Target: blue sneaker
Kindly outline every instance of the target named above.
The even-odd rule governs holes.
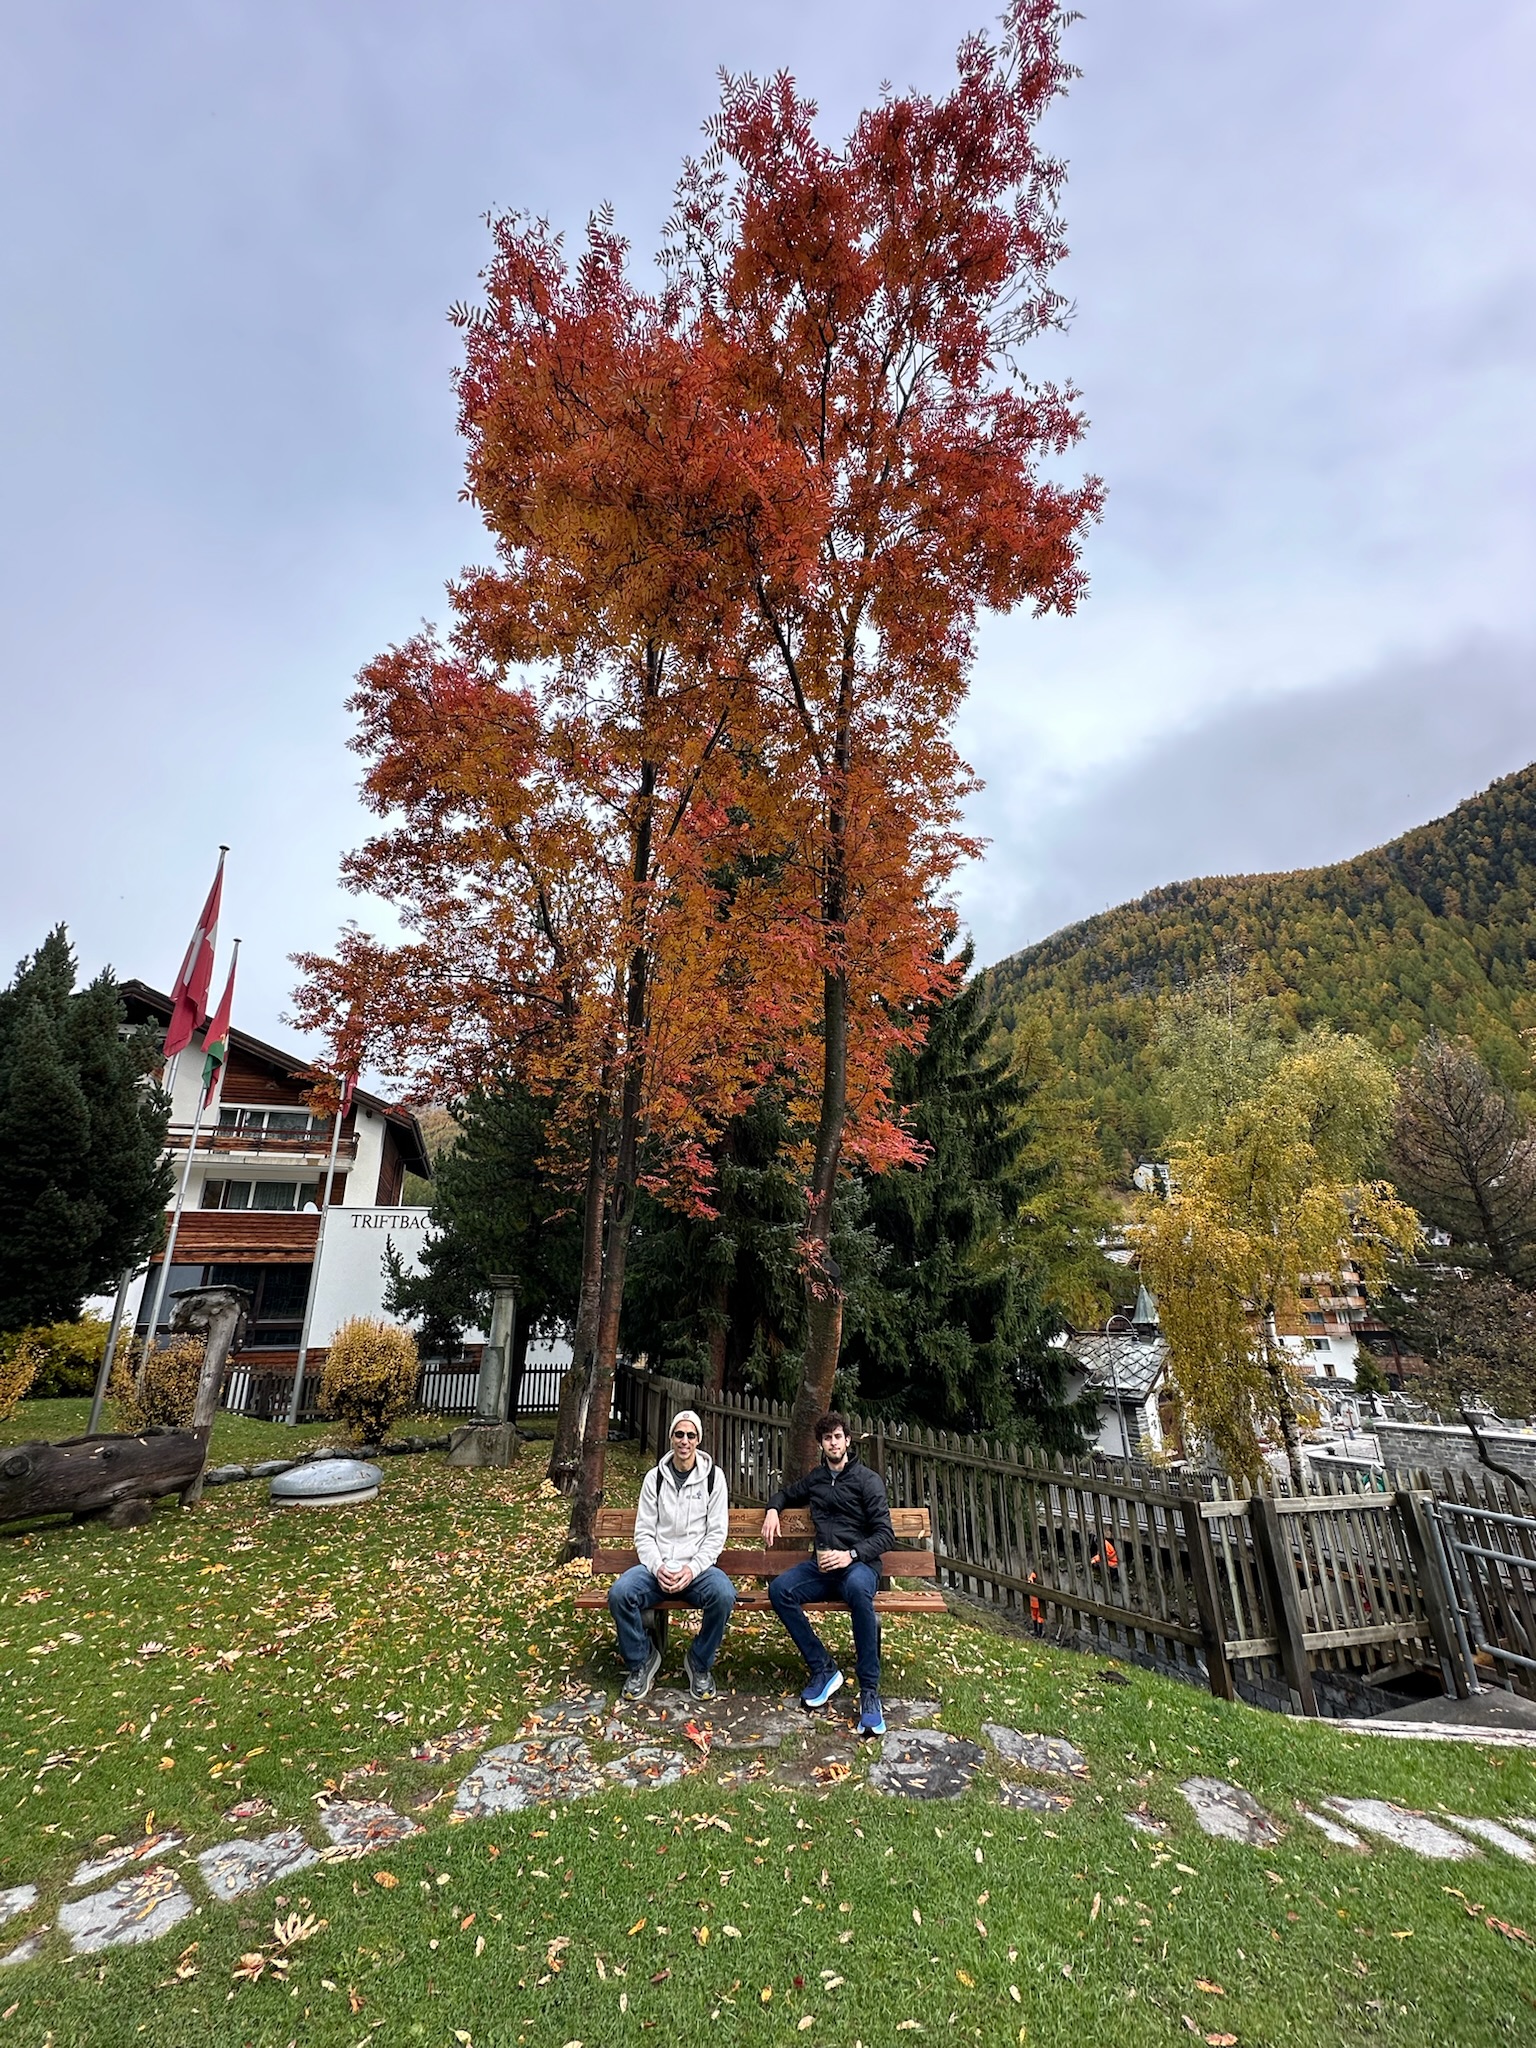
[[[803,1690],[801,1696],[802,1705],[809,1710],[815,1710],[824,1706],[842,1687],[845,1681],[842,1672],[834,1668],[810,1682]]]
[[[881,1700],[878,1694],[866,1691],[861,1694],[860,1712],[857,1731],[860,1737],[871,1738],[883,1736],[887,1729]]]

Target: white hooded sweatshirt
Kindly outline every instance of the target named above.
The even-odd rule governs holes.
[[[699,1451],[692,1469],[685,1474],[676,1472],[670,1453],[642,1479],[635,1523],[635,1547],[640,1563],[651,1571],[690,1567],[695,1577],[714,1565],[726,1543],[729,1526],[728,1492],[725,1478],[705,1451]]]

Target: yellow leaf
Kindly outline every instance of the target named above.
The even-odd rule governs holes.
[[[374,1882],[383,1889],[393,1889],[397,1887],[399,1882],[398,1877],[388,1870],[381,1869],[374,1873]]]
[[[1219,1983],[1203,1978],[1196,1978],[1195,1983],[1197,1989],[1210,1995],[1221,1996],[1226,1996],[1224,1988]]]
[[[646,1917],[640,1917],[628,1931],[628,1937],[632,1938],[646,1927],[647,1923]]]
[[[967,1988],[973,1988],[975,1980],[965,1969],[956,1968],[955,1974],[957,1981]]]
[[[773,1997],[773,1990],[771,1986],[765,1986],[760,1993],[760,2002],[765,2005],[769,2004]]]
[[[806,2031],[814,2025],[814,2016],[807,2014],[798,2022],[797,2031]]]
[[[912,1919],[915,1925],[922,1926],[922,1917],[919,1909],[914,1907],[912,1910]]]

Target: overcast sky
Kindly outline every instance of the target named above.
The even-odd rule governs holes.
[[[474,292],[489,209],[528,208],[573,231],[606,198],[641,251],[655,246],[677,166],[715,100],[715,67],[794,70],[836,137],[885,79],[943,89],[959,33],[986,15],[951,0],[776,0],[768,4],[423,0],[60,0],[0,16],[0,859],[0,970],[66,919],[84,961],[165,985],[176,968],[221,839],[232,843],[224,932],[244,938],[237,1023],[281,1037],[293,949],[326,945],[355,906],[334,885],[339,854],[361,834],[343,701],[360,664],[443,609],[443,581],[486,552],[458,491],[447,305]],[[1536,757],[1536,236],[1535,9],[1521,0],[1091,0],[1069,43],[1084,74],[1050,132],[1069,165],[1071,330],[1040,351],[1038,370],[1078,382],[1094,425],[1082,456],[1109,484],[1108,514],[1089,547],[1093,591],[1077,619],[990,625],[961,737],[988,780],[972,811],[992,850],[962,891],[983,962],[1141,890],[1193,874],[1304,866],[1377,843]]]

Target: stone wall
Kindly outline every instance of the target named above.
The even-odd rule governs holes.
[[[1387,1471],[1479,1471],[1483,1468],[1471,1432],[1463,1426],[1399,1422],[1380,1417],[1372,1424]],[[1483,1431],[1490,1453],[1503,1464],[1536,1483],[1536,1431]]]

